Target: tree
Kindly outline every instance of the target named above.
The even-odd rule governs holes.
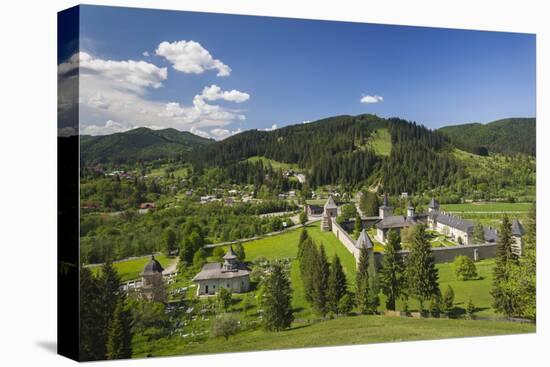
[[[536,205],[534,202],[525,222],[524,249],[523,257],[520,260],[519,267],[511,275],[513,282],[518,285],[517,288],[519,291],[517,296],[518,302],[517,312],[518,316],[535,320],[536,318]]]
[[[378,216],[378,208],[379,206],[377,194],[366,190],[361,192],[363,193],[360,200],[359,207],[365,216]]]
[[[356,239],[358,238],[362,230],[362,222],[361,218],[358,213],[355,218],[354,231],[354,235]]]
[[[306,299],[309,303],[313,303],[313,284],[315,269],[316,265],[318,261],[317,259],[319,255],[317,248],[311,238],[307,238],[302,244],[302,255],[300,259],[300,272],[302,280],[304,290],[304,294]]]
[[[224,248],[220,246],[219,247],[215,247],[213,251],[213,257],[219,262],[223,262],[223,258],[226,252]]]
[[[239,260],[240,261],[244,261],[244,260],[246,257],[244,246],[239,242],[233,247],[233,249],[235,254]]]
[[[443,297],[442,304],[443,308],[442,311],[449,316],[453,313],[454,309],[454,298],[455,296],[454,291],[450,285],[448,285]]]
[[[131,358],[132,352],[131,344],[132,338],[131,328],[132,322],[130,313],[125,308],[124,302],[121,298],[117,303],[108,332],[107,351],[106,355],[107,359],[120,359]]]
[[[313,308],[317,314],[323,316],[327,313],[328,299],[327,290],[328,292],[328,282],[330,271],[329,264],[327,260],[324,245],[321,244],[312,269],[311,286],[311,297]]]
[[[96,322],[103,319],[103,306],[101,298],[101,291],[99,281],[96,279],[88,268],[80,267],[80,276],[80,332],[79,355],[83,361],[99,360],[105,358],[106,351],[105,346],[106,339],[105,336],[106,331],[103,327],[103,322]]]
[[[458,236],[457,241],[459,245],[463,245],[463,240],[461,236]]]
[[[400,240],[399,235],[395,230],[391,229],[388,233],[388,238],[384,254],[382,267],[380,271],[380,282],[382,291],[386,296],[386,308],[389,310],[395,310],[396,300],[400,297],[404,279],[404,266],[402,258],[398,252],[400,251]]]
[[[305,210],[300,213],[299,220],[304,227],[308,220],[308,216]]]
[[[361,313],[366,314],[375,312],[379,304],[379,300],[374,280],[373,268],[368,250],[362,246],[360,254],[356,277],[356,303]]]
[[[207,260],[207,256],[206,252],[203,248],[199,248],[195,253],[193,257],[193,264],[197,269],[201,268],[206,264]]]
[[[180,261],[187,265],[192,264],[193,258],[196,251],[204,246],[204,239],[202,235],[198,229],[193,228],[192,232],[184,236],[184,239],[181,245],[179,255],[180,253]]]
[[[162,247],[165,253],[165,254],[169,255],[170,254],[177,249],[177,237],[175,232],[172,228],[168,228],[164,230],[162,240]]]
[[[453,262],[453,265],[455,272],[456,277],[461,280],[465,280],[474,279],[478,277],[476,266],[472,259],[470,257],[462,255],[458,255],[460,256],[456,256]]]
[[[435,265],[435,261],[432,254],[430,245],[426,238],[425,232],[425,228],[422,224],[418,224],[415,228],[414,240],[412,244],[406,267],[406,275],[409,294],[419,301],[421,310],[423,310],[424,302],[439,294],[438,275],[438,271]]]
[[[224,287],[221,287],[218,292],[217,299],[218,304],[226,313],[231,306],[232,300],[232,291]]]
[[[328,299],[328,310],[335,314],[339,314],[339,309],[340,301],[347,293],[347,285],[346,278],[340,259],[336,253],[330,266],[330,272],[328,280],[327,301]]]
[[[240,327],[238,320],[232,316],[228,314],[222,314],[215,318],[212,327],[212,333],[213,337],[223,336],[227,341],[231,335],[235,335],[239,331]]]
[[[282,265],[278,263],[272,265],[271,270],[265,281],[265,290],[263,295],[264,319],[266,329],[271,330],[279,331],[289,327],[294,319],[291,302],[292,292],[289,279]]]
[[[309,237],[308,233],[305,227],[304,227],[300,233],[300,236],[298,246],[298,247],[297,257],[300,261],[303,255],[303,244]]]
[[[493,288],[491,292],[493,299],[493,307],[496,311],[511,317],[516,312],[519,301],[518,296],[518,288],[511,286],[515,284],[510,281],[512,273],[517,270],[518,262],[517,256],[512,250],[512,234],[511,223],[508,217],[504,215],[500,228],[497,244],[497,250],[496,263],[493,272]]]
[[[352,296],[348,293],[346,292],[342,297],[339,302],[338,307],[338,314],[345,315],[349,315],[352,310],[354,306],[354,302]]]
[[[478,243],[485,243],[485,237],[484,228],[481,222],[477,222],[474,227],[473,233],[473,237],[477,244]]]
[[[412,244],[414,240],[415,236],[415,227],[406,227],[401,229],[400,233],[401,237],[401,242],[408,245]]]
[[[120,278],[117,271],[109,260],[102,265],[101,274],[98,279],[100,294],[100,298],[102,313],[101,319],[94,321],[100,323],[103,331],[102,339],[103,339],[102,343],[107,344],[108,332],[111,326],[117,305],[121,301],[120,282]]]

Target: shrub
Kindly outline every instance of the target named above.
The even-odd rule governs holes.
[[[240,328],[239,321],[231,315],[226,314],[222,314],[215,319],[213,323],[212,330],[212,336],[214,337],[223,336],[227,341],[230,335],[234,335],[238,332]]]
[[[338,304],[338,312],[339,314],[348,315],[350,314],[354,306],[354,301],[352,297],[349,293],[346,293],[340,300]]]
[[[475,264],[472,259],[466,256],[456,256],[453,263],[455,274],[458,279],[463,280],[473,279],[477,278],[477,270]]]

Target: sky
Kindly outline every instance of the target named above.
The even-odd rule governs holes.
[[[80,67],[80,134],[103,135],[143,126],[157,129],[171,127],[218,140],[248,129],[271,129],[337,115],[371,113],[383,117],[399,117],[435,128],[447,125],[474,122],[487,122],[506,117],[535,117],[535,35],[525,34],[355,23],[110,7],[82,6],[80,16],[80,52],[72,54],[60,52],[58,58],[59,75],[61,82]]]

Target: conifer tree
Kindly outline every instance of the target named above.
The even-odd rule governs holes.
[[[246,257],[246,255],[244,247],[239,241],[233,248],[234,252],[237,257],[239,261],[244,261],[244,260]]]
[[[309,303],[313,303],[313,283],[315,267],[317,263],[318,251],[316,246],[313,242],[311,238],[307,238],[302,244],[302,255],[300,261],[300,272],[303,284],[304,290],[304,294],[306,299]]]
[[[393,229],[388,232],[388,240],[385,249],[382,267],[380,271],[380,280],[382,292],[386,295],[386,308],[389,310],[395,310],[396,301],[400,296],[404,281],[404,266],[402,258],[398,252],[400,251],[400,238],[398,233]]]
[[[289,327],[294,319],[291,301],[292,292],[290,282],[286,273],[282,265],[276,262],[272,267],[270,272],[265,282],[265,287],[263,295],[264,317],[265,327],[269,330],[279,331]]]
[[[300,233],[300,236],[298,246],[297,258],[300,260],[302,258],[303,252],[303,244],[309,237],[308,233],[305,227],[304,227]]]
[[[121,299],[117,302],[108,333],[107,348],[106,346],[107,351],[106,355],[107,359],[120,359],[131,358],[132,353],[131,342],[132,338],[131,327],[131,317],[129,312],[125,309],[123,300]]]
[[[100,297],[102,308],[102,316],[100,320],[96,320],[96,322],[100,322],[104,331],[104,335],[102,337],[104,345],[107,343],[107,333],[110,328],[115,309],[121,297],[120,289],[120,278],[117,271],[109,260],[103,264],[101,274],[98,280],[101,294]]]
[[[420,224],[415,227],[414,237],[406,267],[406,276],[408,287],[408,293],[419,301],[421,310],[424,310],[424,303],[440,293],[438,282],[438,271],[435,265],[435,261],[432,254],[430,245],[426,238],[424,226]]]
[[[319,248],[318,254],[314,263],[311,283],[312,281],[311,295],[313,308],[317,314],[324,316],[327,311],[327,299],[328,281],[330,270],[325,251],[324,245],[322,243]]]
[[[335,314],[339,314],[339,307],[340,301],[345,294],[347,294],[347,287],[346,278],[340,259],[336,253],[330,266],[330,274],[328,280],[328,292],[327,296],[328,300],[328,310]]]
[[[362,247],[360,251],[360,255],[359,260],[356,277],[356,303],[361,313],[365,314],[374,312],[378,304],[379,300],[377,295],[377,291],[374,287],[372,268],[369,254],[366,248]]]
[[[106,334],[103,323],[97,321],[103,319],[103,306],[101,298],[101,290],[99,282],[93,275],[88,268],[81,267],[80,272],[80,332],[79,355],[81,360],[88,361],[99,360],[105,358]]]
[[[444,312],[449,316],[453,313],[454,307],[454,298],[455,296],[453,288],[449,284],[444,294],[442,302],[443,304],[443,312]]]
[[[510,286],[514,283],[511,280],[512,273],[516,271],[519,264],[517,255],[512,251],[512,231],[510,219],[505,215],[503,218],[498,235],[497,246],[496,263],[493,272],[493,288],[491,292],[493,299],[493,307],[496,311],[508,316],[512,316],[517,310],[519,302],[518,295],[518,288]]]

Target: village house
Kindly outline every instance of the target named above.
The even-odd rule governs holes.
[[[230,290],[234,293],[243,293],[249,291],[250,287],[250,270],[243,264],[239,261],[230,244],[227,253],[223,256],[224,263],[209,263],[204,265],[199,273],[192,279],[197,285],[197,295],[212,295],[217,293],[222,287]]]

